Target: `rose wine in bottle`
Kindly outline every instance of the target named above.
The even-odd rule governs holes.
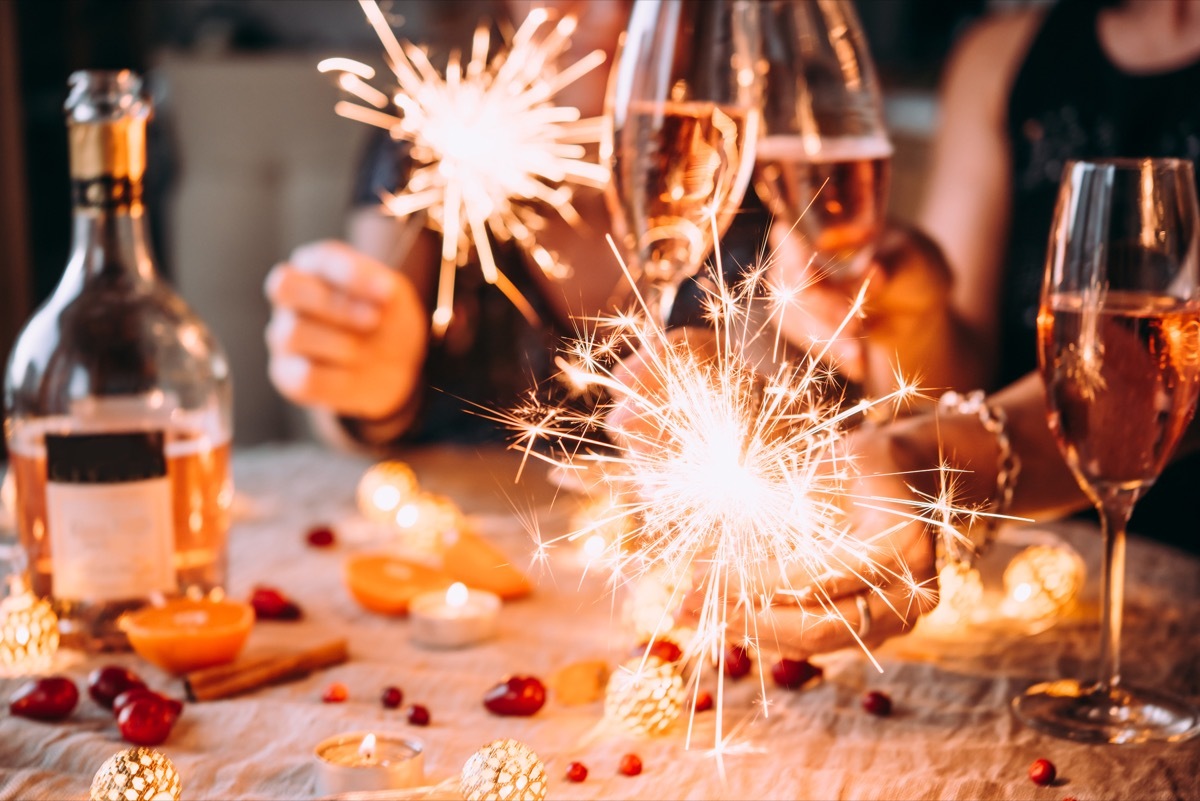
[[[121,614],[155,599],[180,595],[199,597],[222,589],[232,488],[230,475],[231,393],[228,366],[222,350],[202,322],[157,274],[147,235],[142,193],[146,126],[151,110],[139,77],[131,72],[83,71],[71,75],[67,103],[74,238],[65,273],[53,294],[25,325],[11,353],[5,377],[5,431],[16,488],[16,517],[34,593],[50,599],[58,612],[63,644],[93,652],[128,647],[117,623]]]

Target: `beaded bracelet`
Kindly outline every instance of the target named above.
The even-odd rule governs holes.
[[[1007,416],[1003,409],[987,403],[985,393],[980,389],[965,394],[949,391],[942,395],[937,404],[938,413],[953,413],[977,416],[984,429],[994,436],[998,450],[997,463],[996,496],[986,514],[982,515],[984,532],[980,542],[975,542],[964,536],[942,536],[943,558],[947,556],[956,562],[969,564],[987,549],[995,533],[998,519],[1006,514],[1011,507],[1018,477],[1021,470],[1020,458],[1013,448],[1007,426]],[[971,523],[975,522],[977,515],[971,515]]]

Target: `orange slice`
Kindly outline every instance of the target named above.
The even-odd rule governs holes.
[[[460,528],[456,535],[447,536],[443,556],[443,568],[452,578],[473,588],[490,591],[507,600],[523,597],[532,591],[532,586],[528,578],[511,564],[511,560],[495,546],[481,536]]]
[[[134,651],[144,659],[172,673],[180,674],[203,668],[232,662],[241,650],[254,623],[254,611],[248,603],[231,600],[199,600],[177,599],[160,606],[149,606],[124,616],[120,624]]]
[[[411,600],[419,594],[435,591],[445,591],[455,580],[441,571],[416,562],[385,553],[371,553],[350,557],[345,564],[344,577],[349,592],[358,603],[369,611],[393,615],[406,614]]]

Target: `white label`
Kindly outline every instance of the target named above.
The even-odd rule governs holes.
[[[48,482],[46,486],[46,518],[53,574],[53,594],[58,598],[94,602],[139,598],[158,592],[171,593],[177,589],[173,560],[173,529],[169,480],[165,476],[147,480],[102,484]]]

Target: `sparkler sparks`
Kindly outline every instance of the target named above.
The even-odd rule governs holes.
[[[410,155],[415,167],[403,191],[382,196],[385,211],[401,219],[421,212],[442,235],[441,262],[433,328],[443,333],[451,320],[455,269],[465,264],[473,247],[485,279],[498,287],[531,322],[538,323],[535,310],[497,266],[489,235],[500,241],[517,241],[548,276],[562,277],[565,268],[555,256],[537,243],[537,233],[546,226],[545,208],[550,208],[572,225],[580,219],[571,202],[574,186],[604,187],[609,176],[605,167],[586,161],[586,145],[600,142],[603,118],[582,118],[578,109],[552,103],[558,93],[605,61],[604,51],[595,50],[560,71],[554,65],[567,48],[577,20],[567,15],[555,22],[545,8],[535,8],[516,31],[509,46],[494,49],[488,27],[480,26],[475,32],[470,57],[464,66],[458,53],[451,55],[443,76],[436,71],[423,50],[396,37],[375,0],[360,0],[361,7],[382,43],[397,85],[390,95],[367,83],[376,76],[372,67],[346,58],[330,58],[317,65],[321,72],[339,72],[339,87],[361,102],[341,101],[335,107],[336,114],[388,130],[394,140],[411,142]]]
[[[539,541],[535,558],[543,559],[557,540],[588,540],[593,563],[609,568],[613,587],[651,575],[667,589],[653,630],[655,637],[680,637],[671,614],[688,598],[696,604],[695,630],[681,643],[697,674],[711,666],[723,674],[727,639],[756,651],[774,646],[769,615],[755,614],[807,594],[806,621],[844,625],[878,668],[875,658],[833,598],[821,589],[821,580],[839,573],[858,577],[899,616],[913,603],[928,611],[937,593],[924,578],[918,580],[890,540],[907,526],[929,525],[946,537],[961,537],[954,523],[973,522],[985,513],[955,503],[953,471],[941,467],[939,494],[922,496],[896,476],[863,476],[858,469],[847,435],[871,410],[895,408],[918,393],[914,385],[900,380],[896,389],[876,399],[849,402],[838,390],[820,349],[801,354],[785,354],[769,323],[792,293],[770,285],[763,267],[732,287],[718,281],[705,300],[712,332],[690,340],[666,335],[648,309],[595,320],[594,330],[568,346],[557,362],[568,385],[606,389],[610,398],[587,412],[543,400],[534,392],[523,406],[491,415],[514,430],[513,446],[562,470],[598,472],[614,499],[610,511],[562,537]],[[722,688],[718,686],[715,743],[722,749]],[[853,512],[879,523],[875,531],[855,530]],[[600,551],[594,536],[615,530],[619,533]],[[613,524],[617,515],[634,521],[627,529]],[[864,290],[846,318],[860,314]],[[895,497],[873,494],[881,485],[894,490]],[[739,630],[728,631],[731,620],[745,620]]]

